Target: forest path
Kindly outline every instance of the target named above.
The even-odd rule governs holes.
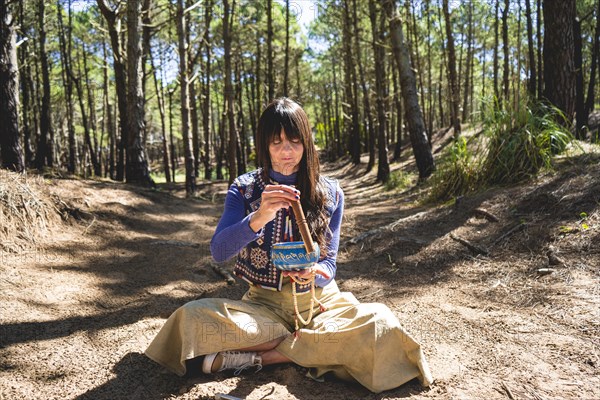
[[[424,389],[415,381],[383,394],[373,394],[358,385],[332,381],[322,384],[305,378],[301,367],[289,366],[268,367],[259,374],[185,380],[167,372],[141,354],[173,310],[198,297],[240,298],[245,289],[244,283],[229,285],[207,265],[210,261],[209,242],[222,209],[226,183],[202,185],[200,200],[184,200],[179,192],[170,193],[132,188],[122,184],[73,180],[48,180],[48,190],[61,199],[73,217],[27,251],[2,252],[0,295],[2,322],[0,341],[0,399],[45,398],[117,399],[210,398],[219,392],[250,399],[330,399],[435,398],[508,398],[508,390],[516,398],[600,398],[599,359],[599,293],[600,171],[596,160],[582,159],[560,173],[547,176],[532,184],[502,190],[496,189],[463,199],[455,206],[431,206],[414,204],[415,190],[403,193],[387,192],[359,169],[343,163],[325,165],[325,173],[339,178],[347,198],[337,279],[341,289],[352,291],[362,302],[384,302],[396,313],[409,332],[422,343],[436,382],[431,389]],[[490,257],[475,257],[448,236],[452,233],[492,249]],[[396,231],[387,231],[350,246],[347,241],[359,234],[388,224],[405,217]],[[566,263],[547,276],[535,271],[548,266],[548,245],[554,246]],[[493,241],[523,219],[527,226],[492,247]],[[473,216],[475,208],[484,208],[501,219],[495,223]],[[585,211],[588,229],[583,230],[579,213]]]

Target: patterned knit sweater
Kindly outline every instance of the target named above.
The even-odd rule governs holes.
[[[238,177],[230,187],[225,200],[225,209],[211,242],[211,252],[217,263],[238,255],[234,273],[251,284],[272,290],[281,290],[284,278],[279,270],[271,263],[271,247],[274,242],[302,241],[291,209],[281,209],[274,219],[256,233],[249,227],[250,215],[260,207],[261,195],[266,184],[262,177],[262,170],[258,169]],[[322,182],[327,189],[326,211],[328,215],[330,231],[327,236],[328,244],[326,254],[322,254],[318,266],[328,274],[329,279],[317,274],[316,285],[322,287],[328,284],[335,276],[337,255],[344,202],[343,193],[336,180],[321,177]],[[283,175],[271,170],[271,184],[296,185],[296,174]],[[299,285],[298,292],[309,291],[309,285]]]

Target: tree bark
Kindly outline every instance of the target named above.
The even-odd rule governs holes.
[[[106,110],[106,123],[109,139],[108,165],[104,167],[108,170],[108,175],[111,179],[115,179],[115,157],[116,151],[115,147],[117,142],[116,137],[116,129],[113,112],[113,106],[110,101],[109,90],[108,68],[106,43],[103,40],[102,44],[104,60],[103,71],[104,106]]]
[[[588,124],[589,114],[594,106],[594,98],[596,74],[598,67],[598,61],[600,57],[600,0],[598,0],[596,12],[596,24],[593,41],[592,61],[589,84],[588,82],[587,96],[584,107],[583,122],[587,127]]]
[[[388,95],[384,92],[385,66],[385,50],[383,46],[385,39],[385,33],[383,29],[378,29],[377,20],[378,12],[375,0],[369,0],[369,14],[371,25],[372,39],[372,43],[375,59],[375,89],[377,96],[376,104],[377,110],[377,125],[378,162],[377,181],[385,182],[389,179],[390,169],[387,154],[386,127],[387,123],[385,105],[385,99]],[[380,10],[381,22],[385,22],[384,13]]]
[[[531,11],[530,0],[525,0],[526,12],[527,35],[528,41],[528,51],[529,71],[528,92],[531,98],[536,98],[537,92],[537,84],[536,61],[534,52],[535,48],[533,40],[533,27],[531,15]]]
[[[585,111],[585,103],[583,75],[582,43],[581,30],[581,22],[577,16],[573,21],[574,51],[574,66],[576,73],[575,81],[576,83],[575,95],[576,93],[575,105],[576,123],[575,136],[581,140],[585,139],[585,133],[584,128],[587,123],[587,117],[584,115]]]
[[[452,24],[448,4],[448,0],[443,0],[443,8],[447,38],[448,70],[448,75],[450,83],[451,95],[452,125],[454,129],[454,137],[458,138],[461,132],[459,111],[460,103],[460,96],[458,80],[456,73],[456,59],[454,42],[452,28]]]
[[[205,11],[205,27],[203,42],[204,42],[206,58],[205,69],[205,81],[202,90],[203,96],[203,111],[202,115],[203,119],[203,128],[204,140],[203,159],[205,178],[207,180],[211,180],[212,176],[211,145],[211,127],[212,123],[211,119],[211,99],[210,95],[211,79],[211,55],[212,57],[210,30],[214,0],[208,0]]]
[[[393,97],[396,117],[395,131],[396,132],[392,131],[391,136],[395,135],[396,139],[392,158],[393,162],[399,162],[402,150],[403,117],[402,104],[402,99],[398,84],[398,79],[397,77],[398,73],[397,69],[393,69],[391,75],[392,75],[392,79],[394,95]]]
[[[178,162],[177,161],[178,157],[177,150],[175,144],[173,132],[173,95],[174,91],[172,89],[168,91],[169,107],[169,140],[171,163],[172,182],[175,183],[176,181],[176,174],[178,166]]]
[[[149,175],[148,165],[146,159],[142,137],[145,128],[144,115],[144,96],[142,82],[143,77],[142,62],[141,17],[142,0],[128,0],[127,5],[127,105],[128,112],[127,117],[129,130],[127,143],[126,182],[147,186],[153,186],[154,184]]]
[[[289,89],[289,53],[290,49],[289,45],[290,15],[290,7],[289,0],[285,0],[285,34],[284,67],[284,79],[283,96],[287,97]]]
[[[163,165],[166,182],[171,183],[171,171],[169,163],[169,153],[170,153],[167,139],[165,115],[165,107],[164,90],[162,82],[159,88],[157,73],[151,48],[149,48],[149,57],[151,65],[153,78],[157,99],[161,123],[163,158]]]
[[[343,149],[341,136],[339,107],[339,93],[337,79],[337,70],[335,60],[335,56],[332,60],[333,85],[335,101],[334,106],[335,121],[334,125],[335,137],[335,151],[336,157],[333,159],[343,156]]]
[[[36,167],[40,170],[47,166],[52,168],[54,163],[53,150],[53,130],[50,106],[51,99],[50,80],[50,71],[46,47],[45,8],[45,0],[38,0],[39,42],[40,40],[39,52],[41,67],[43,89],[40,122],[40,135],[38,141],[36,160]]]
[[[494,17],[495,20],[494,25],[494,38],[493,61],[493,81],[494,97],[496,102],[500,102],[500,94],[498,84],[499,60],[499,54],[498,56],[499,48],[499,24],[500,22],[498,16],[499,8],[499,4],[500,0],[495,0]]]
[[[431,137],[433,133],[433,122],[434,116],[433,99],[433,95],[432,68],[432,48],[431,44],[432,40],[432,37],[427,37],[427,58],[428,70],[427,74],[428,86],[428,91],[427,95],[428,101],[428,106],[427,129],[429,142],[431,143]],[[427,32],[432,32],[431,23],[431,11],[429,7],[429,0],[425,1],[425,11],[427,15],[426,19],[427,27]]]
[[[237,176],[237,157],[238,135],[235,118],[235,94],[232,80],[231,49],[232,35],[231,31],[235,7],[235,0],[230,4],[230,0],[224,0],[223,5],[224,9],[223,20],[224,58],[225,70],[224,92],[225,98],[225,116],[227,120],[228,132],[228,151],[227,157],[228,159],[229,181],[230,185]]]
[[[16,38],[14,28],[15,21],[9,9],[7,2],[3,1],[0,4],[0,158],[2,162],[2,168],[20,172],[24,170],[21,143],[20,145],[19,125],[18,104],[19,100],[18,91],[18,72],[16,42]]]
[[[68,2],[68,14],[69,22],[68,31],[65,31],[62,16],[62,7],[60,1],[57,0],[57,16],[59,36],[60,51],[61,55],[63,84],[65,89],[67,117],[68,141],[68,146],[69,152],[67,169],[70,174],[75,174],[77,170],[77,149],[75,135],[73,97],[73,82],[72,78],[73,74],[71,67],[72,30],[71,1]]]
[[[353,14],[354,48],[354,52],[356,56],[362,92],[364,115],[364,120],[366,124],[366,131],[368,138],[369,158],[366,170],[367,173],[373,168],[375,161],[375,135],[374,124],[371,112],[371,107],[369,97],[369,92],[366,85],[365,72],[363,65],[360,45],[359,40],[360,40],[359,21],[357,9],[357,0],[352,0]],[[359,155],[360,153],[360,146],[359,148]]]
[[[503,98],[507,103],[509,100],[509,74],[510,70],[509,65],[509,49],[508,26],[509,0],[505,0],[504,7],[502,14],[502,27],[503,49],[504,58],[503,63]]]
[[[120,3],[113,11],[108,5],[105,0],[96,0],[99,8],[107,23],[113,54],[113,64],[119,116],[120,138],[118,141],[118,152],[115,179],[119,181],[123,181],[125,176],[125,151],[127,147],[128,139],[128,122],[127,75],[125,62],[122,45],[120,25],[121,14]]]
[[[274,73],[273,68],[273,44],[274,36],[273,32],[272,9],[272,0],[267,0],[267,70],[268,92],[268,97],[267,102],[271,102],[274,98],[275,94]]]
[[[72,76],[74,82],[77,90],[78,98],[81,114],[82,122],[84,129],[84,137],[85,145],[90,153],[95,172],[97,172],[96,169],[97,161],[95,157],[94,150],[91,139],[90,128],[90,124],[84,102],[84,95],[81,81],[82,77],[81,68],[80,70],[80,63],[78,66],[78,77]],[[82,58],[84,58],[85,49],[82,49]],[[86,165],[86,160],[83,160],[84,170]]]
[[[545,26],[544,45],[544,80],[545,86],[544,97],[562,111],[568,120],[572,119],[575,108],[575,85],[574,45],[573,22],[576,15],[575,0],[544,0],[543,10]]]
[[[234,81],[238,83],[235,86],[234,103],[237,103],[237,112],[235,113],[236,119],[236,129],[238,130],[237,153],[237,175],[243,175],[246,171],[246,162],[247,158],[246,155],[250,153],[251,150],[248,143],[244,121],[244,112],[242,96],[243,96],[243,88],[240,67],[240,57],[237,56],[235,66],[235,76]]]
[[[392,0],[384,0],[384,4],[389,20],[392,43],[392,48],[400,74],[400,83],[404,102],[405,116],[407,120],[408,128],[412,146],[419,172],[419,179],[423,180],[430,176],[435,169],[435,165],[427,137],[421,109],[419,105],[415,77],[411,67],[408,51],[405,45],[401,26],[401,22],[395,10]]]
[[[185,7],[184,0],[177,0],[177,29],[178,35],[179,57],[180,98],[181,106],[181,129],[184,149],[185,167],[186,180],[185,178],[186,196],[193,196],[196,190],[196,182],[195,165],[190,127],[190,107],[189,84],[188,67],[187,54],[188,48],[186,28],[188,27],[184,13]]]
[[[543,81],[543,61],[542,52],[543,48],[542,35],[542,22],[543,16],[542,9],[541,0],[537,0],[537,15],[536,22],[537,30],[536,28],[537,44],[537,97],[542,99],[544,86]]]
[[[344,48],[344,60],[345,74],[344,79],[345,85],[346,107],[349,111],[344,113],[350,116],[347,130],[348,134],[348,146],[353,164],[357,165],[360,164],[360,129],[358,120],[359,116],[358,103],[358,95],[356,73],[352,56],[352,37],[350,28],[351,24],[351,18],[348,5],[348,0],[343,0],[343,36],[342,40]]]
[[[467,52],[465,72],[465,82],[463,99],[462,120],[466,121],[469,116],[469,96],[472,85],[472,73],[473,47],[473,1],[469,2],[468,21],[467,46]]]
[[[91,136],[88,144],[90,151],[91,160],[95,176],[102,176],[101,165],[98,155],[97,130],[95,107],[94,97],[92,93],[92,86],[89,78],[89,74],[87,64],[87,52],[85,47],[85,43],[83,43],[82,52],[84,64],[84,73],[86,85],[89,111],[89,128],[88,132]]]
[[[22,105],[21,109],[22,117],[23,145],[25,153],[24,166],[26,168],[32,164],[34,159],[34,154],[31,141],[32,131],[30,124],[30,112],[34,107],[34,103],[31,98],[33,87],[30,63],[26,62],[30,58],[29,47],[30,41],[24,41],[18,49],[21,68],[20,73],[20,82],[22,97]],[[22,33],[27,31],[24,15],[24,7],[23,2],[19,2],[19,16]]]

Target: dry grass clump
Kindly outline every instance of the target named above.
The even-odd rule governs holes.
[[[50,227],[60,222],[60,215],[51,197],[44,189],[45,184],[42,177],[24,174],[20,174],[0,169],[0,251],[13,252],[27,247],[38,242],[40,238],[47,234]]]

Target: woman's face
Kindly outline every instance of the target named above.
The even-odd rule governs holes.
[[[269,151],[272,167],[273,170],[284,175],[289,175],[298,171],[300,162],[304,152],[304,148],[299,138],[289,141],[282,128],[279,137],[275,136],[269,146]]]

